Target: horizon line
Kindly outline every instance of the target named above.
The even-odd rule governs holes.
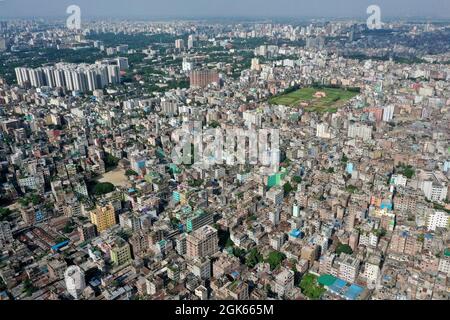
[[[117,15],[113,16],[97,15],[87,15],[83,17],[88,20],[99,19],[106,20],[126,20],[139,18],[141,21],[158,19],[163,20],[177,20],[181,21],[198,20],[281,20],[317,20],[330,19],[331,21],[336,20],[356,20],[365,21],[368,17],[363,15],[353,16],[320,16],[310,15],[300,16],[278,15],[269,16],[265,15],[257,16],[259,15],[226,15],[222,16],[210,15],[201,15],[197,16],[183,15],[147,15],[132,14],[128,15]],[[385,21],[394,22],[391,20],[419,20],[446,21],[450,21],[450,17],[428,16],[418,16],[414,15],[408,16],[396,16],[383,16]],[[68,17],[65,15],[39,15],[35,16],[0,16],[0,20],[28,20],[45,19],[64,20]]]

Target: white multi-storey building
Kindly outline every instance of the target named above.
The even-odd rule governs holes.
[[[261,127],[262,123],[262,114],[252,111],[247,111],[243,112],[243,118],[246,123],[247,127],[251,127],[251,125],[255,125],[257,127]]]
[[[393,119],[395,107],[392,105],[391,105],[383,108],[383,121],[386,122],[391,121]]]
[[[378,237],[373,233],[362,233],[359,238],[359,244],[361,245],[368,246],[377,247],[378,241]]]
[[[346,281],[351,283],[355,282],[357,276],[359,271],[360,265],[360,261],[350,255],[343,253],[342,253],[338,259],[339,267],[339,277]]]
[[[293,291],[294,285],[294,273],[293,271],[286,268],[284,268],[275,276],[274,285],[274,290],[278,295],[280,297],[284,296],[288,294]]]
[[[276,205],[280,205],[282,203],[284,195],[284,191],[280,188],[272,188],[271,190],[266,193],[266,197],[270,200]]]
[[[439,264],[438,271],[443,273],[446,274],[448,275],[446,276],[450,276],[450,256],[447,254],[445,254],[440,260]]]
[[[438,228],[448,228],[449,219],[448,218],[449,214],[443,211],[433,211],[435,212],[431,212],[428,216],[427,226],[429,231],[434,231]]]
[[[68,292],[74,299],[78,300],[86,286],[85,279],[84,271],[80,268],[76,266],[71,266],[66,270],[65,275],[65,279],[66,287]]]
[[[424,194],[427,199],[433,201],[437,202],[445,200],[447,196],[448,188],[447,184],[445,182],[445,177],[438,172],[432,173],[429,172],[425,173],[421,173],[421,178],[420,187]]]
[[[405,187],[407,183],[407,178],[404,176],[400,174],[395,174],[397,175],[393,175],[391,179],[391,183],[392,183],[396,186],[401,186]]]
[[[353,138],[360,138],[364,141],[368,141],[372,139],[372,134],[373,128],[370,126],[362,124],[354,123],[356,124],[350,124],[348,128],[348,137]]]
[[[317,124],[316,131],[316,136],[320,138],[329,139],[333,138],[334,137],[330,130],[329,125],[326,123],[320,123],[322,124]]]
[[[368,287],[372,289],[375,288],[376,285],[381,272],[380,267],[381,258],[377,256],[373,255],[369,257],[367,262],[365,263],[365,267],[363,276],[366,278]]]
[[[17,83],[22,86],[28,84],[37,88],[45,86],[52,88],[60,87],[72,91],[86,92],[104,88],[108,85],[120,83],[121,76],[119,71],[128,69],[128,60],[125,58],[118,58],[99,61],[92,65],[86,64],[79,64],[59,63],[54,66],[43,67],[34,69],[28,68],[15,68]]]

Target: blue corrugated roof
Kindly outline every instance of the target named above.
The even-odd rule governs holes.
[[[356,300],[361,294],[364,290],[363,288],[357,285],[353,284],[349,287],[349,288],[344,295],[349,299],[352,300]]]
[[[295,229],[291,231],[290,235],[296,238],[299,238],[301,235],[301,231],[297,229]]]
[[[329,288],[333,291],[337,293],[340,293],[342,289],[346,286],[347,282],[343,280],[338,278]]]
[[[55,251],[65,246],[69,243],[69,240],[66,240],[51,247],[51,249]]]

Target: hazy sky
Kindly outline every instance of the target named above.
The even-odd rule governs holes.
[[[240,17],[244,16],[253,17],[324,17],[366,17],[366,10],[369,5],[376,4],[380,6],[382,11],[382,16],[389,17],[421,17],[450,18],[450,0],[0,0],[0,18],[11,17],[66,17],[66,7],[72,4],[79,5],[84,16],[89,17],[184,17],[204,17],[208,16],[217,17]]]

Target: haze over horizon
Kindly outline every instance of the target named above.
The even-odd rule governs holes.
[[[167,0],[163,1],[149,0],[130,0],[126,1],[120,0],[0,0],[0,18],[41,17],[67,17],[66,8],[70,5],[79,5],[85,17],[131,18],[136,17],[148,18],[155,17],[222,17],[226,18],[239,17],[267,17],[280,18],[284,17],[294,18],[309,17],[342,18],[350,17],[361,18],[367,17],[366,10],[369,5],[375,4],[380,6],[383,17],[399,17],[404,18],[417,17],[443,19],[450,18],[450,1],[434,0],[343,0],[339,1],[333,0],[279,0],[275,1],[263,0]]]

